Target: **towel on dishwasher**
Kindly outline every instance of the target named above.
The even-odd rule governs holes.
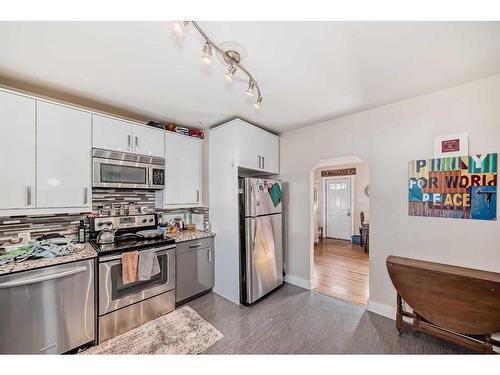
[[[138,258],[139,252],[137,251],[126,252],[122,253],[121,257],[122,263],[122,283],[125,285],[137,281]]]
[[[157,256],[156,255],[156,249],[149,250],[144,250],[139,253],[138,279],[140,281],[150,280],[152,276],[156,275],[156,274],[160,273],[160,268]]]

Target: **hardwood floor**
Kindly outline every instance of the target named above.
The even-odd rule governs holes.
[[[368,254],[364,252],[362,247],[358,245],[354,245],[349,241],[330,239],[325,238],[322,242],[315,246],[314,253],[314,268],[313,289],[318,292],[362,306],[366,306],[368,299],[368,277],[369,271]]]
[[[362,307],[288,284],[285,285],[261,301],[249,307],[234,304],[212,292],[188,303],[201,316],[224,334],[223,338],[203,353],[206,354],[391,354],[451,354],[468,353],[465,349],[427,335],[417,333],[405,328],[399,337],[395,325],[395,321],[366,311]]]

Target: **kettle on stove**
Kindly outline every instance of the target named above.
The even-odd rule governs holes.
[[[96,241],[97,244],[106,244],[113,243],[115,240],[115,234],[117,230],[118,229],[113,229],[113,227],[111,224],[111,228],[106,227],[102,229],[100,233],[98,235]]]

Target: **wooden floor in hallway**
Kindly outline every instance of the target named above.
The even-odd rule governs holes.
[[[369,271],[368,254],[364,252],[362,247],[358,245],[354,245],[349,241],[324,238],[314,249],[314,266],[313,289],[318,292],[362,306],[366,306],[368,299],[368,277]]]
[[[467,350],[430,336],[405,329],[398,335],[395,325],[395,321],[367,311],[359,306],[309,290],[285,283],[282,287],[262,300],[250,306],[237,305],[212,292],[188,303],[199,315],[215,327],[225,336],[207,350],[202,354],[453,354],[468,353]]]

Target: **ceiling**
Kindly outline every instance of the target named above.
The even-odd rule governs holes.
[[[224,79],[225,68],[215,60],[210,66],[203,65],[200,58],[202,39],[191,25],[182,39],[174,37],[170,22],[0,22],[0,82],[22,82],[59,91],[125,110],[142,118],[174,122],[196,127],[205,127],[236,117],[241,117],[277,133],[382,105],[495,74],[500,72],[500,22],[199,22],[214,42],[233,41],[243,45],[247,54],[244,64],[260,83],[263,96],[262,110],[256,110],[252,104],[254,99],[244,95],[247,85],[243,75],[232,83]]]

